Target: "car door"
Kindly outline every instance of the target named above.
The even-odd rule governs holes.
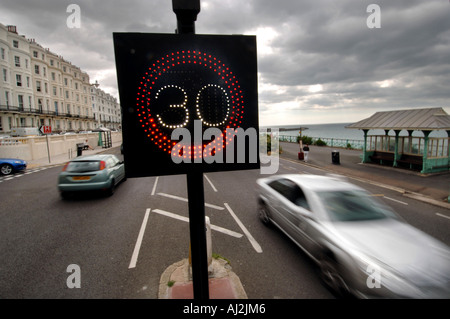
[[[293,187],[295,184],[291,181],[287,179],[281,178],[270,184],[277,193],[273,201],[273,206],[277,213],[274,217],[274,220],[283,231],[294,240],[298,241],[297,237],[298,233],[296,229],[295,217],[295,213],[296,207],[292,202],[293,198]]]
[[[313,245],[313,241],[308,232],[315,227],[315,218],[311,210],[308,200],[303,191],[296,183],[288,179],[283,179],[279,180],[281,185],[278,189],[282,197],[278,204],[279,220],[279,224],[282,228],[295,242],[309,252]]]
[[[274,222],[282,229],[286,228],[285,218],[283,217],[282,210],[284,205],[283,202],[284,201],[283,190],[284,186],[282,180],[275,180],[268,184],[270,190],[267,193],[267,204],[271,212],[271,217]]]

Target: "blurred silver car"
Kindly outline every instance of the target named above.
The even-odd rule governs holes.
[[[258,194],[258,215],[265,224],[273,224],[280,229],[312,258],[319,266],[320,276],[324,283],[341,296],[351,294],[360,298],[450,298],[450,250],[448,246],[407,223],[368,192],[357,186],[335,177],[292,174],[294,175],[277,175],[257,180]]]
[[[100,155],[92,155],[80,156],[72,160],[65,165],[58,178],[58,188],[63,198],[67,198],[71,193],[75,192],[101,190],[112,196],[114,192],[116,185],[126,178],[125,172],[124,163],[118,159],[115,155],[105,154]]]

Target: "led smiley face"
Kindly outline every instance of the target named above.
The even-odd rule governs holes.
[[[190,50],[182,50],[169,53],[154,60],[142,76],[138,87],[136,105],[139,123],[147,137],[162,151],[171,154],[172,149],[177,142],[170,139],[172,131],[177,128],[185,128],[192,129],[195,120],[201,120],[203,129],[215,127],[221,130],[224,138],[223,143],[219,143],[215,140],[211,142],[206,141],[201,145],[193,145],[183,152],[179,151],[178,156],[188,156],[194,159],[199,156],[205,157],[227,144],[225,132],[226,128],[238,128],[242,123],[244,116],[244,95],[239,82],[232,70],[218,58],[205,52]]]

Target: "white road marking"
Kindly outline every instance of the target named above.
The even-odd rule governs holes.
[[[207,181],[208,181],[212,188],[214,192],[217,192],[218,191],[211,181],[205,173],[204,176]]]
[[[397,202],[404,205],[408,205],[408,203],[398,200],[385,196],[382,196],[385,198],[392,201]]]
[[[188,199],[186,198],[173,195],[164,193],[157,193],[157,195],[163,196],[169,198],[178,200],[186,202],[188,202]],[[211,204],[205,203],[205,206],[211,208],[218,210],[224,210],[224,208],[222,207]]]
[[[155,209],[151,212],[160,214],[169,217],[186,222],[189,222],[189,218],[175,214],[173,213],[158,209]],[[211,223],[211,229],[220,232],[237,238],[241,238],[243,235],[239,233],[223,228],[219,226],[213,225]]]
[[[155,181],[151,194],[153,196],[155,194],[156,188],[158,181],[159,177],[156,177]]]
[[[260,245],[258,243],[239,219],[227,203],[224,203],[225,206],[229,212],[246,236],[255,250],[259,253],[262,253],[262,249]]]
[[[441,217],[445,217],[444,218],[450,219],[450,216],[448,216],[438,213],[435,214]]]
[[[148,219],[151,209],[147,208],[142,224],[140,230],[136,243],[132,256],[128,269],[137,267],[136,266],[137,259],[139,254],[140,247],[142,243],[143,235],[144,235]]]

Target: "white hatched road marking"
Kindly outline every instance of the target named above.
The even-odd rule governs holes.
[[[147,208],[144,217],[138,236],[135,246],[130,263],[128,268],[135,268],[136,266],[137,260],[145,231],[148,219],[150,212],[150,208]]]
[[[255,250],[259,253],[262,253],[262,249],[260,245],[258,243],[253,237],[247,229],[242,223],[227,203],[224,203],[225,206],[234,219],[246,236]]]
[[[155,209],[151,212],[160,214],[169,217],[186,222],[190,222],[188,217],[181,216],[173,213],[158,209]],[[241,238],[243,235],[241,234],[225,228],[211,224],[211,229],[220,232],[237,238]]]
[[[169,198],[178,200],[186,202],[188,202],[188,199],[186,198],[174,195],[172,195],[164,193],[157,193],[157,195],[163,196]],[[224,208],[216,205],[205,203],[205,206],[211,208],[218,210],[224,210]]]

